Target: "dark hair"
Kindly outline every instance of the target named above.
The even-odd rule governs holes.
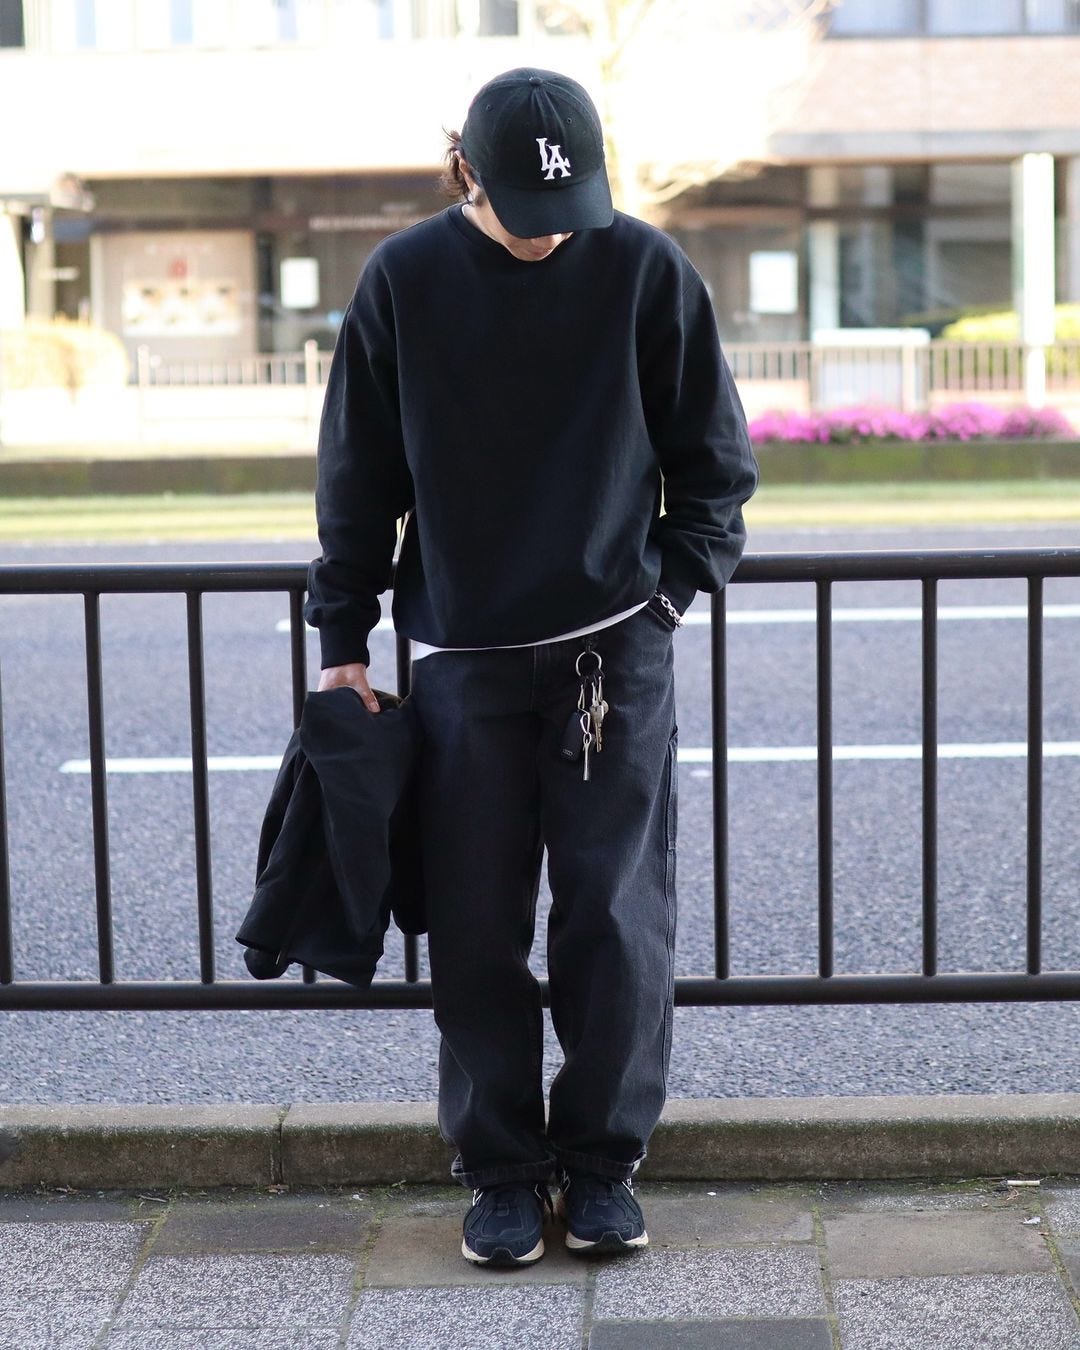
[[[465,158],[460,131],[448,130],[445,134],[448,142],[445,154],[445,164],[438,181],[439,187],[444,194],[455,201],[470,201],[476,204],[482,204],[484,197],[479,177]],[[470,189],[462,171],[463,164],[467,168],[477,188],[476,193],[470,197]]]

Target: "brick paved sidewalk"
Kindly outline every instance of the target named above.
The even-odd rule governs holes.
[[[639,1189],[653,1243],[646,1252],[618,1258],[573,1259],[565,1252],[559,1227],[548,1230],[548,1254],[535,1267],[511,1272],[471,1268],[459,1255],[460,1223],[468,1197],[461,1189],[433,1188],[111,1193],[0,1192],[0,1346],[5,1350],[205,1350],[511,1350],[521,1346],[558,1350],[917,1350],[924,1348],[1080,1350],[1080,1178],[1018,1188],[993,1180],[949,1183],[643,1184]]]

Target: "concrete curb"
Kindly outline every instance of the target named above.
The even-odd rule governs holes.
[[[446,1182],[451,1152],[439,1137],[434,1103],[358,1103],[354,1104],[177,1106],[0,1106],[0,1189],[32,1186],[94,1188],[254,1186],[281,1184],[316,1186]],[[872,1179],[1075,1174],[1080,1156],[1080,1094],[880,1096],[854,1098],[686,1099],[669,1101],[640,1175],[656,1180],[729,1179]]]

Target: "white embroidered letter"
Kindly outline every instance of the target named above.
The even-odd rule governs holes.
[[[560,172],[563,178],[571,176],[571,168],[570,161],[563,156],[560,145],[548,145],[547,137],[537,138],[541,159],[541,167],[546,181],[552,181],[556,170]]]

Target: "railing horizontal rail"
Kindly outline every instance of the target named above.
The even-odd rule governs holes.
[[[756,553],[745,556],[732,579],[733,583],[789,583],[823,581],[919,581],[930,578],[979,580],[1080,575],[1080,549],[1064,548],[958,549]],[[106,564],[102,565],[26,564],[0,566],[0,594],[53,594],[259,591],[289,591],[306,584],[307,563]]]
[[[1017,548],[1013,549],[977,550],[953,549],[920,551],[890,550],[859,552],[754,554],[741,564],[732,580],[739,582],[885,581],[919,581],[930,578],[979,580],[1080,575],[1080,549],[1060,548]]]
[[[294,979],[268,983],[231,980],[212,983],[127,981],[106,985],[89,982],[29,981],[0,986],[0,1011],[227,1010],[350,1008],[390,1009],[431,1008],[431,993],[429,981],[375,980],[369,990],[360,990],[331,979],[310,983]],[[711,977],[678,977],[675,982],[675,1003],[680,1006],[735,1006],[739,1005],[990,1002],[1071,1000],[1080,998],[1080,971],[1033,975],[1007,972],[950,973],[931,976],[912,974],[791,975]],[[540,982],[544,1004],[548,1004],[547,980]]]
[[[0,566],[0,594],[19,594],[150,593],[195,591],[210,592],[251,591],[255,592],[288,591],[306,584],[307,565],[299,563],[209,563],[97,564],[84,566],[57,564],[22,564]]]

